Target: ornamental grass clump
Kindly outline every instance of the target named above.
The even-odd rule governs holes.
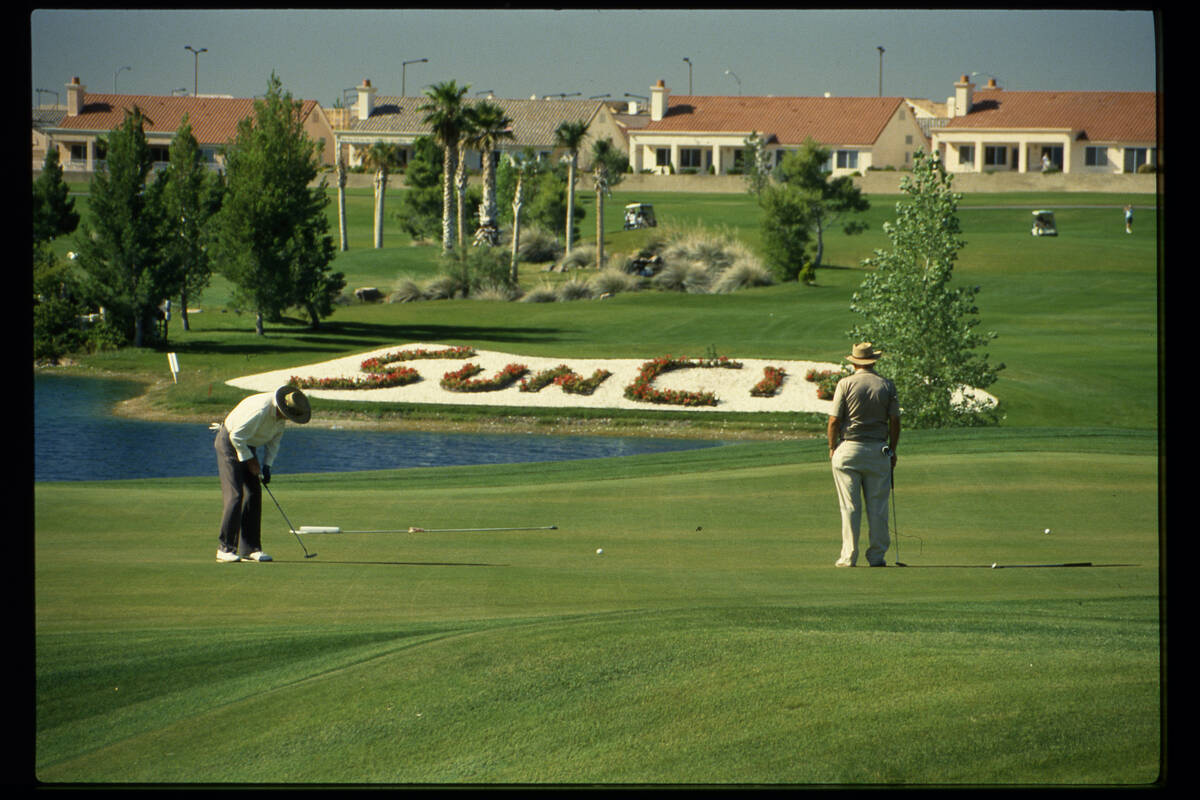
[[[529,290],[521,299],[521,302],[530,303],[550,303],[555,302],[559,299],[557,290],[551,283],[544,283],[539,286]]]

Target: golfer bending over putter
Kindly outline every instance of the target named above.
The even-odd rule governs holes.
[[[270,468],[278,452],[286,421],[305,425],[311,418],[311,409],[307,397],[298,389],[285,385],[275,391],[253,395],[242,400],[228,415],[218,429],[214,443],[223,498],[223,510],[216,558],[218,562],[237,562],[243,560],[262,562],[273,560],[261,548],[262,485],[270,482]]]
[[[884,556],[890,544],[888,528],[888,503],[900,429],[898,396],[894,383],[874,372],[874,365],[883,354],[869,342],[855,344],[847,359],[854,367],[854,373],[837,382],[827,432],[833,475],[841,513],[842,531],[842,548],[836,567],[856,567],[859,551],[858,544],[864,500],[869,526],[869,544],[865,556],[870,567],[885,566]]]

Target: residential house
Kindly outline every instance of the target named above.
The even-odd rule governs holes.
[[[837,175],[859,173],[872,169],[910,167],[915,150],[929,147],[911,106],[899,97],[672,96],[662,80],[650,89],[648,117],[627,126],[631,166],[635,172],[692,172],[722,174],[743,170],[747,138],[756,133],[763,138],[772,164],[777,164],[787,152],[797,151],[809,137],[832,152],[828,170]]]
[[[944,126],[932,130],[931,145],[949,172],[1011,171],[1020,173],[1041,171],[1049,167],[1066,173],[1099,174],[1134,173],[1144,165],[1157,166],[1157,108],[1159,97],[1155,92],[1087,91],[1011,91],[1000,88],[992,78],[979,92],[965,74],[955,85],[955,96],[947,98],[947,119]]]
[[[501,142],[492,157],[497,159],[501,152],[514,152],[529,147],[545,157],[561,154],[554,144],[554,132],[563,122],[585,122],[588,126],[588,133],[579,155],[580,165],[587,167],[592,141],[608,137],[623,152],[626,146],[623,132],[607,105],[599,101],[582,101],[559,99],[501,99],[489,96],[485,98],[466,98],[464,103],[490,102],[500,107],[510,119],[514,139]],[[411,156],[415,139],[430,135],[430,126],[422,120],[427,114],[418,109],[429,100],[424,95],[412,97],[378,95],[370,80],[365,80],[357,87],[357,101],[344,117],[335,132],[337,152],[345,156],[347,166],[361,165],[363,152],[379,141],[399,146],[403,163]],[[478,169],[481,163],[480,153],[468,151],[469,168]]]
[[[186,116],[206,161],[214,168],[221,167],[221,148],[235,138],[238,121],[254,115],[254,100],[250,98],[106,94],[87,93],[85,85],[76,77],[67,85],[65,113],[59,121],[41,127],[41,134],[59,148],[63,171],[94,171],[105,160],[104,137],[123,124],[126,114],[136,106],[146,118],[145,135],[156,161],[164,164],[169,161],[169,144]],[[333,164],[333,131],[323,110],[316,101],[303,100],[300,109],[304,129],[311,139],[321,144],[321,163],[329,167]]]

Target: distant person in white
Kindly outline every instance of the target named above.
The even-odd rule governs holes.
[[[287,421],[305,425],[311,418],[310,403],[302,391],[290,386],[283,386],[275,391],[253,395],[242,400],[228,415],[218,429],[214,444],[223,498],[223,509],[216,560],[220,562],[254,561],[259,562],[272,561],[271,557],[262,551],[261,536],[262,485],[270,482],[271,467],[279,450],[281,440]]]

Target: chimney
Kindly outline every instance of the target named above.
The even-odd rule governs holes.
[[[652,121],[661,121],[667,112],[669,90],[665,85],[663,80],[659,79],[655,86],[651,86],[650,112]]]
[[[972,101],[972,93],[974,88],[974,84],[970,82],[966,75],[962,75],[959,81],[954,84],[955,90],[954,101],[954,112],[952,116],[958,117],[965,116],[970,112]]]
[[[373,110],[373,100],[376,89],[372,87],[369,79],[364,79],[362,84],[357,87],[358,95],[358,99],[356,107],[357,111],[356,118],[361,121],[368,120]]]
[[[631,115],[637,115],[639,112],[639,105],[636,101],[630,100],[627,105],[627,113]]]
[[[82,112],[84,98],[86,91],[86,87],[80,83],[79,77],[73,77],[70,83],[66,84],[67,94],[66,92],[67,99],[66,103],[68,116],[72,117],[77,116]]]

